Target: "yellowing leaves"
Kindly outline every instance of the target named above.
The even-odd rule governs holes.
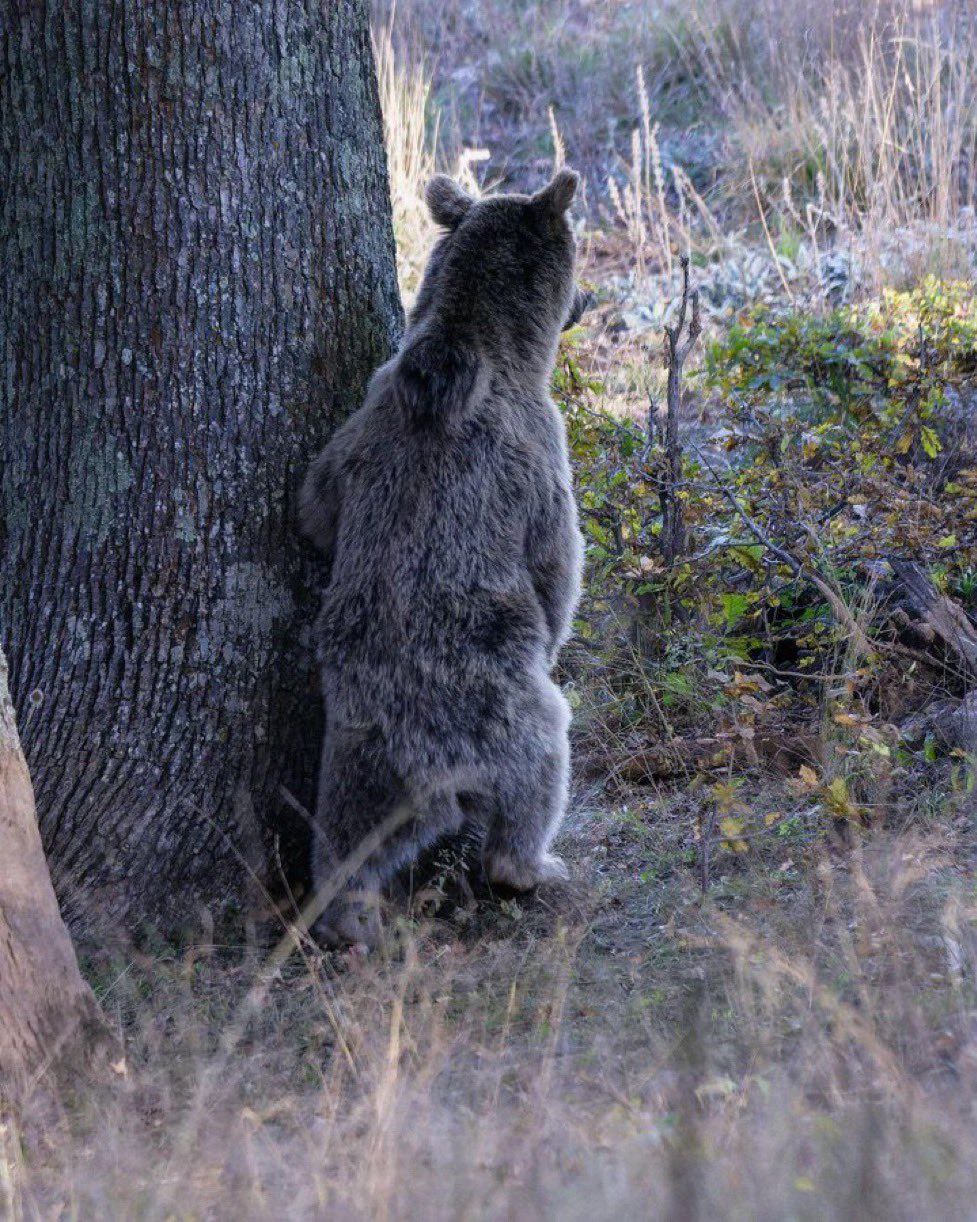
[[[846,779],[840,776],[832,779],[822,792],[822,799],[825,806],[834,817],[855,820],[861,819],[861,812],[852,800]]]
[[[621,571],[624,576],[636,579],[651,579],[664,572],[664,566],[660,559],[651,555],[640,555],[634,557],[630,564],[622,565]]]
[[[840,775],[827,781],[821,780],[814,768],[804,764],[799,769],[798,778],[792,783],[795,791],[806,791],[815,793],[826,811],[834,817],[857,821],[862,818],[862,811],[852,797],[846,778]]]
[[[748,852],[749,846],[746,834],[744,821],[738,812],[740,804],[740,792],[742,781],[739,777],[714,782],[710,787],[711,796],[721,817],[718,825],[722,840],[722,848],[727,851],[739,854]]]
[[[744,825],[741,819],[731,816],[727,816],[720,820],[719,826],[723,839],[723,847],[732,852],[741,854],[748,852],[748,842],[743,838],[744,830]]]
[[[711,785],[710,792],[719,812],[725,814],[733,812],[739,806],[739,792],[741,785],[741,781],[737,779],[730,779],[717,781]]]
[[[727,694],[734,697],[738,697],[748,694],[765,693],[771,690],[770,685],[762,676],[755,674],[747,675],[736,669],[732,678],[728,683],[726,687]]]
[[[802,456],[805,461],[810,461],[816,456],[821,445],[821,440],[815,435],[809,432],[803,433],[802,448]]]

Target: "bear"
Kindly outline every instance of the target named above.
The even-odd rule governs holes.
[[[325,590],[315,630],[326,718],[313,836],[313,882],[327,892],[347,861],[347,877],[313,928],[324,946],[377,943],[379,888],[438,839],[475,826],[488,882],[521,891],[568,876],[567,866],[550,848],[567,808],[569,771],[569,706],[550,674],[571,627],[581,588],[583,547],[572,488],[565,427],[548,391],[561,330],[577,322],[588,300],[575,283],[575,242],[567,214],[578,184],[578,174],[564,168],[538,193],[473,197],[443,174],[430,180],[425,200],[439,229],[398,353],[371,378],[363,406],[344,423],[311,465],[299,498],[301,527],[325,559]]]

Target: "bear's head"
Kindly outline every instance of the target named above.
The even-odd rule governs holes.
[[[545,188],[533,195],[498,195],[476,200],[449,177],[438,175],[428,184],[426,199],[433,218],[445,231],[432,251],[393,376],[400,404],[416,422],[444,422],[461,415],[481,387],[498,377],[518,388],[539,391],[549,380],[560,330],[577,322],[587,301],[574,285],[575,244],[567,213],[580,180],[574,171],[562,168]]]

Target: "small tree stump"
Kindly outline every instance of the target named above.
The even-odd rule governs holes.
[[[81,976],[50,878],[38,830],[31,779],[21,748],[7,682],[7,661],[0,649],[0,1105],[24,1103],[40,1083],[86,1068],[96,1055],[115,1045],[91,990]]]

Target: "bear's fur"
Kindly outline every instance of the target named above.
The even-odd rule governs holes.
[[[446,230],[432,252],[399,354],[373,376],[364,405],[341,427],[310,469],[300,500],[304,530],[325,556],[328,583],[317,628],[327,722],[322,758],[313,861],[315,883],[322,888],[347,856],[366,857],[318,923],[317,934],[331,943],[375,941],[377,887],[432,842],[474,819],[484,831],[484,863],[489,880],[521,890],[567,874],[565,865],[548,850],[565,811],[568,779],[568,705],[549,673],[570,628],[579,593],[582,554],[563,423],[547,392],[560,331],[577,320],[584,303],[574,284],[575,245],[566,215],[577,185],[577,174],[563,169],[540,193],[473,199],[445,176],[433,178],[426,195],[433,217]]]

